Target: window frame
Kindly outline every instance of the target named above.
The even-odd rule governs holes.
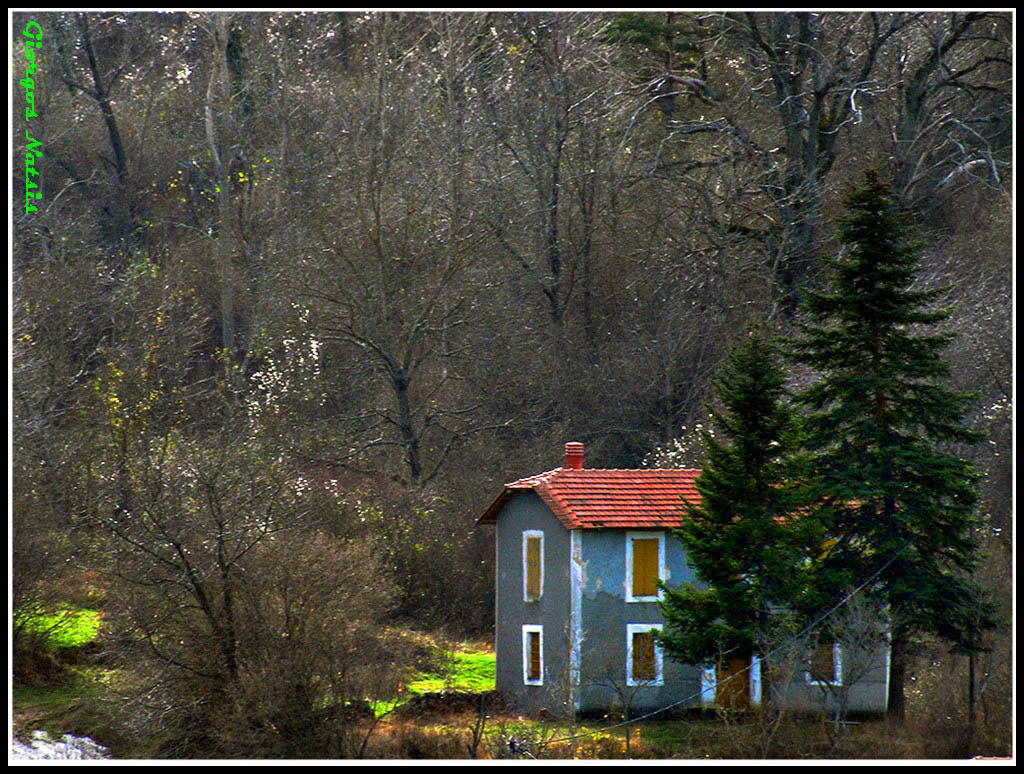
[[[544,670],[544,642],[543,625],[529,624],[523,624],[522,629],[523,680],[524,685],[543,686]],[[530,664],[531,660],[530,643],[530,634],[538,634],[539,664],[539,676],[535,680],[530,678]]]
[[[637,539],[658,539],[658,567],[657,580],[664,582],[667,578],[665,551],[665,531],[626,531],[625,558],[626,562],[625,597],[626,602],[658,602],[664,598],[664,590],[658,589],[656,595],[646,596],[634,596],[633,592],[634,584],[634,570],[633,541]]]
[[[843,674],[842,668],[841,647],[839,642],[832,642],[833,674],[833,678],[831,681],[825,680],[818,680],[812,675],[814,652],[812,652],[808,661],[809,668],[805,671],[805,677],[807,684],[816,686],[835,687],[841,687],[843,684],[842,678]],[[826,643],[821,643],[815,647],[815,651],[820,647],[828,644]]]
[[[655,636],[653,644],[655,677],[650,680],[636,679],[633,674],[633,639],[635,634],[645,634],[651,632],[656,632],[660,634],[663,630],[663,623],[628,623],[627,627],[626,650],[626,685],[630,687],[643,686],[664,686],[664,665],[663,652]]]
[[[523,530],[522,537],[522,564],[523,602],[534,602],[542,599],[544,591],[544,532],[540,530]],[[538,594],[534,597],[529,594],[528,542],[532,538],[540,538],[538,569],[539,576],[538,583]]]

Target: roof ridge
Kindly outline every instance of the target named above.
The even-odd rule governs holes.
[[[686,511],[687,504],[697,504],[701,498],[695,484],[702,470],[681,468],[572,468],[560,467],[506,484],[502,492],[480,518],[478,523],[491,523],[513,492],[533,491],[541,498],[567,529],[594,527],[671,528],[678,526]]]
[[[700,472],[702,468],[584,468],[576,469],[564,468],[557,468],[550,472],[568,471],[573,472],[591,472],[608,471],[631,472],[671,472],[675,473],[690,472]]]
[[[557,468],[551,470],[518,479],[508,483],[504,486],[513,486],[527,482],[539,482],[563,470],[563,468]]]
[[[577,468],[558,467],[547,471],[520,478],[506,484],[507,487],[528,482],[535,482],[552,478],[560,474],[579,474],[609,472],[624,473],[671,473],[675,474],[692,473],[699,474],[702,469],[696,468]]]

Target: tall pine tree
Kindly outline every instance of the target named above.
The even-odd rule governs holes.
[[[940,354],[954,336],[935,329],[950,313],[935,304],[945,289],[915,290],[919,245],[910,238],[890,199],[888,185],[872,172],[861,186],[847,194],[845,215],[839,220],[840,255],[825,262],[830,272],[830,289],[807,293],[807,318],[792,349],[793,359],[816,370],[819,380],[795,397],[805,411],[806,442],[812,461],[806,501],[835,543],[815,567],[822,610],[849,591],[876,575],[866,591],[888,607],[892,640],[889,715],[902,718],[908,650],[914,636],[929,632],[966,651],[979,649],[981,632],[990,622],[982,594],[969,578],[977,560],[974,537],[977,472],[954,452],[957,445],[977,442],[980,435],[964,426],[964,418],[974,396],[948,387],[948,366]]]
[[[727,654],[743,657],[763,651],[787,618],[779,613],[783,606],[792,610],[800,591],[810,546],[820,546],[822,536],[815,522],[793,518],[797,493],[793,476],[793,452],[798,446],[797,422],[785,392],[786,375],[776,346],[763,328],[750,329],[713,382],[718,406],[712,410],[712,427],[703,434],[709,460],[695,484],[703,499],[699,507],[692,506],[675,536],[686,546],[688,559],[701,583],[666,589],[661,606],[666,624],[662,640],[666,653],[679,662],[693,664],[707,663]]]

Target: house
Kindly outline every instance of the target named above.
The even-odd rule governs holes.
[[[760,704],[764,688],[758,658],[727,659],[703,668],[679,664],[664,657],[652,634],[663,626],[656,579],[672,586],[697,580],[682,544],[670,535],[683,516],[686,503],[700,503],[695,484],[700,470],[619,470],[583,468],[583,444],[566,443],[564,466],[509,483],[476,521],[496,528],[496,686],[514,706],[528,713],[543,710],[558,714],[601,711],[626,704],[637,711],[716,704],[743,707]],[[821,711],[842,697],[848,712],[883,712],[887,701],[888,653],[850,654],[831,642],[803,659],[785,681],[778,678],[773,695],[797,710]],[[850,682],[856,662],[856,685]]]

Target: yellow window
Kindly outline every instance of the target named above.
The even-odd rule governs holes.
[[[647,681],[654,681],[657,677],[657,673],[655,657],[655,641],[653,632],[632,632],[632,654],[633,658],[632,669],[632,674],[634,682]]]
[[[835,647],[833,643],[822,643],[817,646],[811,660],[809,677],[813,682],[828,683],[837,682],[836,671],[836,658]]]
[[[657,596],[658,592],[655,582],[658,578],[659,570],[659,538],[632,538],[632,597],[650,597]]]
[[[629,623],[627,627],[627,647],[626,682],[629,686],[652,685],[661,685],[663,680],[662,671],[662,655],[656,639],[662,627],[661,624],[643,623]]]
[[[535,625],[523,625],[523,668],[524,680],[526,684],[538,685],[543,684],[542,627]]]
[[[541,653],[540,632],[530,632],[530,662],[529,675],[531,680],[539,680],[541,675]]]
[[[528,535],[526,539],[526,596],[527,600],[539,599],[541,595],[541,560],[542,540],[540,536]]]

